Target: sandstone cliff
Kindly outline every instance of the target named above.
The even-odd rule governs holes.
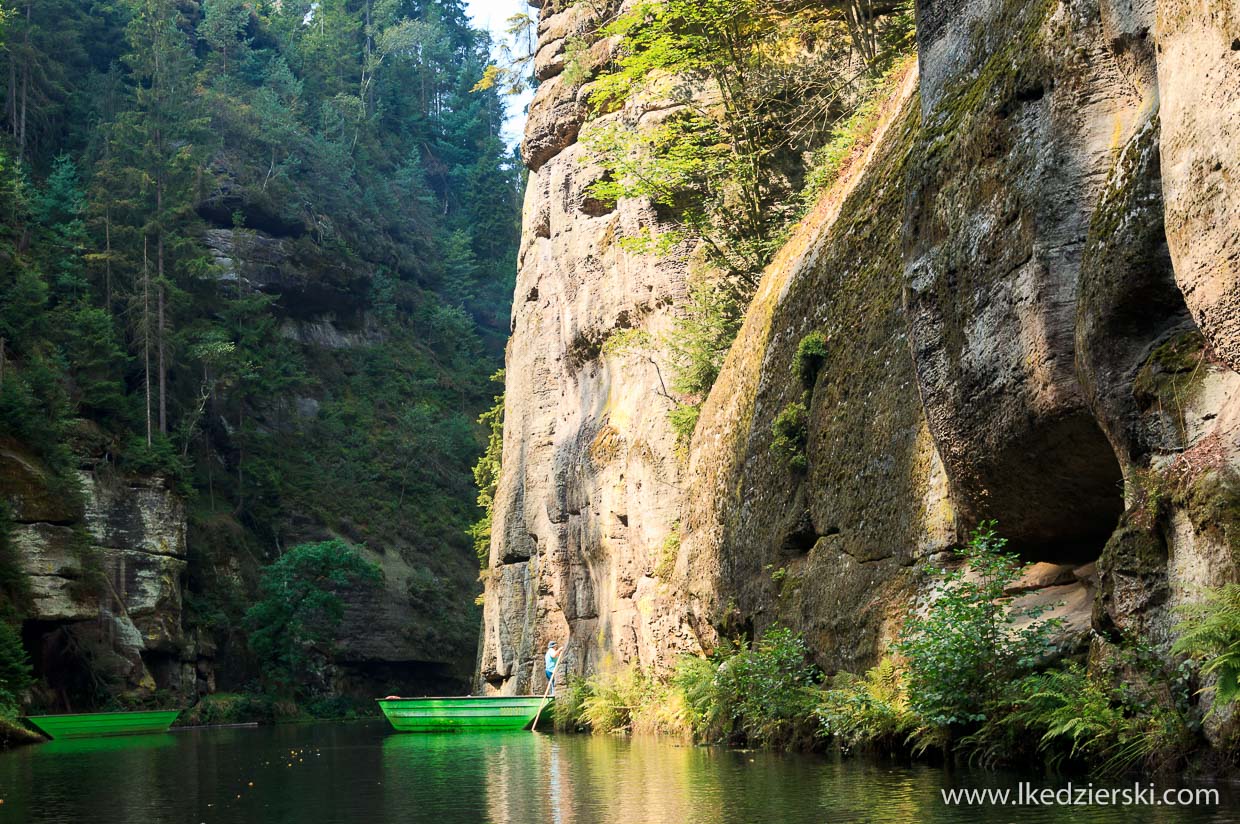
[[[587,196],[587,189],[600,173],[575,139],[585,115],[578,90],[562,80],[564,38],[590,23],[589,4],[546,4],[542,13],[538,70],[543,81],[531,106],[523,154],[530,168],[507,363],[503,472],[497,492],[480,658],[480,677],[492,690],[529,691],[547,639],[568,640],[564,668],[576,674],[598,666],[606,655],[651,664],[677,649],[697,646],[688,628],[678,617],[677,603],[656,573],[681,505],[682,468],[666,415],[672,405],[656,361],[647,353],[607,346],[617,332],[648,332],[653,340],[668,330],[676,301],[684,295],[685,263],[679,255],[664,259],[624,252],[617,240],[658,223],[650,205],[624,199],[611,211]],[[608,117],[635,127],[649,112],[638,102]]]
[[[546,638],[571,636],[569,664],[578,673],[612,658],[654,663],[725,633],[752,633],[778,621],[804,632],[824,668],[855,670],[871,664],[908,606],[925,593],[919,562],[955,545],[977,520],[993,518],[1035,570],[1032,598],[1057,605],[1071,635],[1101,652],[1122,633],[1139,633],[1166,650],[1173,608],[1204,586],[1235,580],[1240,537],[1240,379],[1236,372],[1239,214],[1236,178],[1240,18],[1222,4],[1096,0],[919,0],[917,66],[889,101],[873,135],[769,268],[682,462],[674,455],[655,359],[612,355],[604,343],[616,328],[665,329],[685,282],[682,259],[631,257],[608,243],[616,225],[651,219],[641,203],[622,201],[614,213],[592,215],[580,195],[591,165],[576,139],[583,113],[575,95],[549,73],[532,109],[525,151],[532,173],[508,367],[507,428],[486,601],[480,676],[495,689],[523,692],[542,681],[536,658]],[[799,341],[813,331],[826,336],[828,354],[809,392],[807,469],[793,470],[771,454],[772,422],[804,390],[791,365]],[[550,68],[580,6],[543,8],[540,63]],[[659,567],[661,540],[679,535],[676,561]]]

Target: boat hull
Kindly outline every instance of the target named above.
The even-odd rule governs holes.
[[[116,712],[28,716],[27,720],[39,730],[53,739],[84,738],[103,736],[148,734],[166,731],[179,714],[179,710]]]
[[[529,727],[545,700],[538,696],[496,696],[486,697],[381,699],[377,703],[395,730],[402,732],[483,732],[524,729]],[[552,700],[547,698],[544,713]]]

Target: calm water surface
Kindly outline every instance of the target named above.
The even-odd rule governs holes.
[[[559,824],[642,824],[646,822],[926,822],[1066,822],[1240,822],[1240,793],[1221,785],[1219,806],[1130,808],[947,807],[939,791],[945,787],[1014,787],[1022,779],[1040,786],[1062,786],[1058,779],[979,772],[949,773],[930,767],[907,768],[845,760],[680,746],[663,740],[517,733],[470,735],[400,735],[375,722],[188,731],[163,735],[51,743],[0,754],[0,822],[75,824],[154,824],[158,822],[433,822],[555,822]]]

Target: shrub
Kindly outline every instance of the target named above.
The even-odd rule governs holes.
[[[893,749],[918,727],[918,721],[910,711],[902,676],[893,659],[887,657],[861,677],[848,673],[841,673],[832,680],[830,688],[824,691],[816,712],[820,725],[820,733],[845,749],[882,746]]]
[[[812,390],[816,381],[818,373],[824,364],[828,353],[826,337],[822,332],[814,331],[802,338],[798,345],[794,358],[793,371],[805,390]]]
[[[587,679],[573,675],[569,675],[563,687],[558,688],[551,710],[556,729],[582,731],[587,729],[584,717],[584,703],[590,692],[590,685]]]
[[[477,422],[487,429],[487,447],[472,469],[478,492],[476,502],[483,516],[468,528],[480,566],[484,570],[489,565],[489,559],[495,495],[502,470],[502,457],[504,414],[504,393],[494,396],[492,407],[481,415]],[[491,376],[491,380],[503,385],[505,372],[501,369]]]
[[[1193,724],[1188,723],[1187,678],[1168,678],[1150,653],[1142,656],[1139,650],[1129,650],[1123,666],[1100,665],[1091,673],[1077,663],[1016,679],[1004,692],[1005,713],[994,713],[977,732],[961,741],[962,746],[986,765],[1014,759],[1026,741],[1037,740],[1036,748],[1052,769],[1071,761],[1088,768],[1093,775],[1118,775],[1140,765],[1155,767],[1158,761],[1170,762],[1192,747]]]
[[[949,727],[983,722],[1007,683],[1023,670],[1031,669],[1050,649],[1049,635],[1053,622],[1037,620],[1037,614],[1012,610],[1005,590],[1019,575],[1022,567],[1015,555],[1004,551],[1006,540],[997,535],[993,522],[983,522],[972,534],[969,545],[960,553],[967,566],[951,571],[935,570],[942,587],[924,615],[910,614],[895,649],[906,659],[909,707],[930,726]],[[1035,619],[1022,628],[1015,624],[1021,618]]]
[[[1174,628],[1179,637],[1173,645],[1173,651],[1203,661],[1202,674],[1218,676],[1214,686],[1214,704],[1216,708],[1232,703],[1240,694],[1240,584],[1229,583],[1221,587],[1207,590],[1203,601],[1179,607],[1177,611],[1181,618]]]
[[[812,743],[817,733],[814,711],[819,699],[818,670],[808,662],[808,650],[802,638],[788,629],[772,628],[750,650],[743,646],[712,659],[685,659],[672,679],[684,697],[696,738],[717,743],[741,743],[779,748],[805,747]]]
[[[16,715],[25,693],[33,683],[29,659],[17,630],[6,621],[0,621],[0,715]]]
[[[746,301],[737,294],[734,284],[725,278],[715,280],[704,278],[691,284],[683,313],[666,339],[672,362],[672,390],[699,402],[708,394],[718,376],[728,352],[739,331],[744,315]]]
[[[770,448],[771,452],[785,462],[792,471],[801,472],[807,469],[806,451],[808,440],[807,408],[804,402],[795,402],[787,405],[776,417],[772,424],[773,439]]]
[[[378,567],[360,556],[352,547],[337,539],[320,543],[297,545],[263,571],[259,586],[261,600],[247,611],[244,622],[250,633],[248,644],[262,664],[266,686],[277,693],[310,695],[327,691],[326,672],[334,652],[337,630],[343,618],[344,605],[339,593],[352,587],[377,584],[382,576]]]
[[[274,700],[269,695],[242,693],[217,693],[201,697],[198,702],[184,712],[178,719],[177,726],[225,725],[256,722],[261,723],[270,723],[276,719],[276,709]]]
[[[670,582],[674,574],[676,562],[678,557],[681,543],[681,534],[680,521],[676,520],[672,525],[671,531],[662,544],[659,561],[654,571],[654,576],[661,581]]]
[[[561,696],[557,696],[553,711],[557,725],[562,728],[585,730],[600,734],[621,732],[656,733],[688,736],[691,732],[689,713],[683,698],[671,684],[643,671],[635,665],[596,673],[584,679],[570,679]]]
[[[29,607],[31,600],[30,584],[24,569],[21,564],[17,548],[13,545],[11,537],[13,524],[11,511],[8,502],[0,499],[0,621],[19,619]]]
[[[682,447],[686,446],[694,433],[702,408],[700,404],[679,404],[669,412],[669,421],[678,443]]]

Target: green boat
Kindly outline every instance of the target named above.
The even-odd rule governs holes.
[[[483,732],[526,729],[530,725],[542,707],[544,713],[553,701],[539,696],[469,696],[465,697],[411,698],[395,698],[379,699],[378,705],[397,732]]]
[[[40,731],[54,739],[159,733],[166,732],[181,710],[163,710],[159,711],[137,711],[27,716],[26,720]]]

